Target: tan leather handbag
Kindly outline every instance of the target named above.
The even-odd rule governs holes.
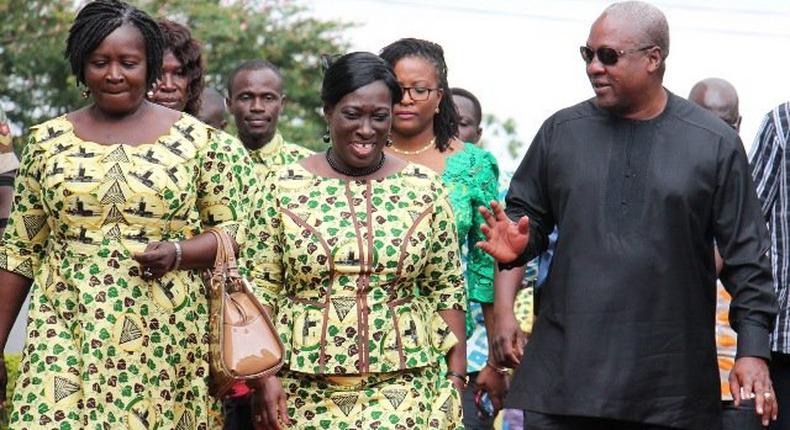
[[[217,241],[217,249],[214,270],[207,270],[204,279],[208,294],[210,309],[210,394],[220,400],[230,394],[231,388],[237,381],[258,378],[276,373],[283,365],[284,347],[268,314],[252,293],[249,282],[239,275],[231,239],[223,229],[212,228],[207,231],[214,235]]]

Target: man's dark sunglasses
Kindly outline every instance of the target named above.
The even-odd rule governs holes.
[[[630,53],[644,51],[654,47],[657,45],[650,45],[641,48],[626,50],[618,50],[608,47],[600,47],[594,50],[586,46],[580,46],[580,52],[582,57],[586,64],[590,64],[597,55],[599,61],[604,65],[609,66],[615,65],[621,56]]]

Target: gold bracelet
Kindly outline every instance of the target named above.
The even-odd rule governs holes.
[[[509,373],[510,369],[503,367],[499,367],[494,365],[490,360],[487,360],[486,365],[487,366],[491,368],[496,372],[501,375],[506,375]]]

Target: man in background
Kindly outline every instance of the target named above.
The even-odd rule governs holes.
[[[481,105],[476,96],[469,91],[462,88],[451,88],[454,103],[459,113],[459,139],[463,141],[479,145],[483,130],[481,126],[482,118],[482,112]]]
[[[201,99],[200,110],[198,114],[198,119],[207,124],[219,130],[224,130],[227,125],[225,99],[217,90],[206,86],[201,95]]]
[[[311,150],[285,142],[277,127],[286,98],[283,88],[283,76],[276,66],[264,60],[250,60],[238,65],[230,74],[227,81],[227,106],[234,119],[239,139],[248,151],[253,162],[258,179],[262,181],[271,170],[279,166],[295,162],[312,154]],[[225,430],[244,430],[252,428],[253,418],[252,402],[261,403],[259,390],[251,397],[249,388],[243,383],[238,383],[235,387],[231,399],[224,402],[225,420]],[[249,238],[252,242],[258,238]]]

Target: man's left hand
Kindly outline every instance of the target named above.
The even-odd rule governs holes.
[[[771,381],[767,364],[764,359],[755,357],[742,357],[737,359],[729,377],[730,389],[734,400],[735,406],[739,406],[742,400],[755,399],[756,414],[761,416],[763,426],[768,426],[771,420],[777,421],[778,411],[778,405]]]

